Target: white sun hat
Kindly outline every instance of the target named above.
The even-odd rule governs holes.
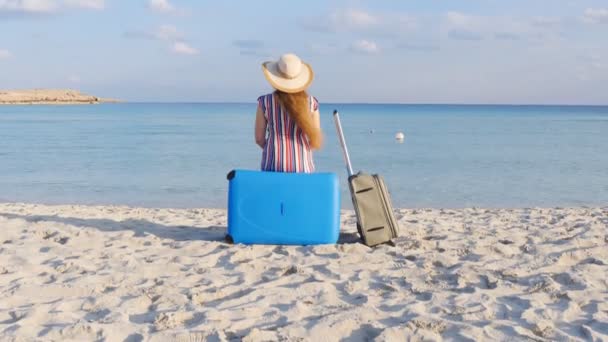
[[[297,55],[291,53],[282,55],[278,61],[269,61],[262,64],[264,74],[269,83],[276,89],[288,93],[295,93],[307,89],[312,82],[314,77],[313,71],[309,64],[303,62]]]

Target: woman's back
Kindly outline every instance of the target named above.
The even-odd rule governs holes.
[[[267,130],[266,141],[264,145],[261,165],[261,169],[265,171],[288,172],[314,172],[313,154],[309,138],[281,104],[279,97],[276,93],[272,93],[258,97],[258,105],[259,109],[263,114],[267,124],[266,129]],[[313,97],[308,95],[309,113],[311,116],[318,112],[318,101]]]

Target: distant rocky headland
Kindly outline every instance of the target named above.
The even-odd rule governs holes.
[[[101,98],[81,93],[80,91],[74,90],[44,89],[34,89],[30,90],[0,90],[0,105],[25,105],[48,104],[64,105],[73,104],[87,104],[110,103],[121,102],[117,100]]]

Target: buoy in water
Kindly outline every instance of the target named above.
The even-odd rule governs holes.
[[[406,138],[405,137],[404,133],[400,132],[399,132],[395,135],[395,139],[399,142],[404,142],[402,141]]]

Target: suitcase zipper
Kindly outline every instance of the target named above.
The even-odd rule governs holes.
[[[351,199],[353,203],[353,207],[357,218],[357,225],[356,223],[357,230],[364,244],[367,245],[367,239],[366,239],[362,229],[361,222],[360,214],[358,208],[359,207],[355,204],[357,203],[355,199],[355,192],[351,182],[352,176],[348,178],[349,184],[349,186],[351,194]]]
[[[380,195],[382,199],[386,217],[392,234],[391,239],[398,236],[397,235],[395,224],[396,224],[392,210],[392,203],[386,198],[385,194],[387,190],[383,185],[383,183],[376,174],[373,178],[375,182],[380,190]]]

